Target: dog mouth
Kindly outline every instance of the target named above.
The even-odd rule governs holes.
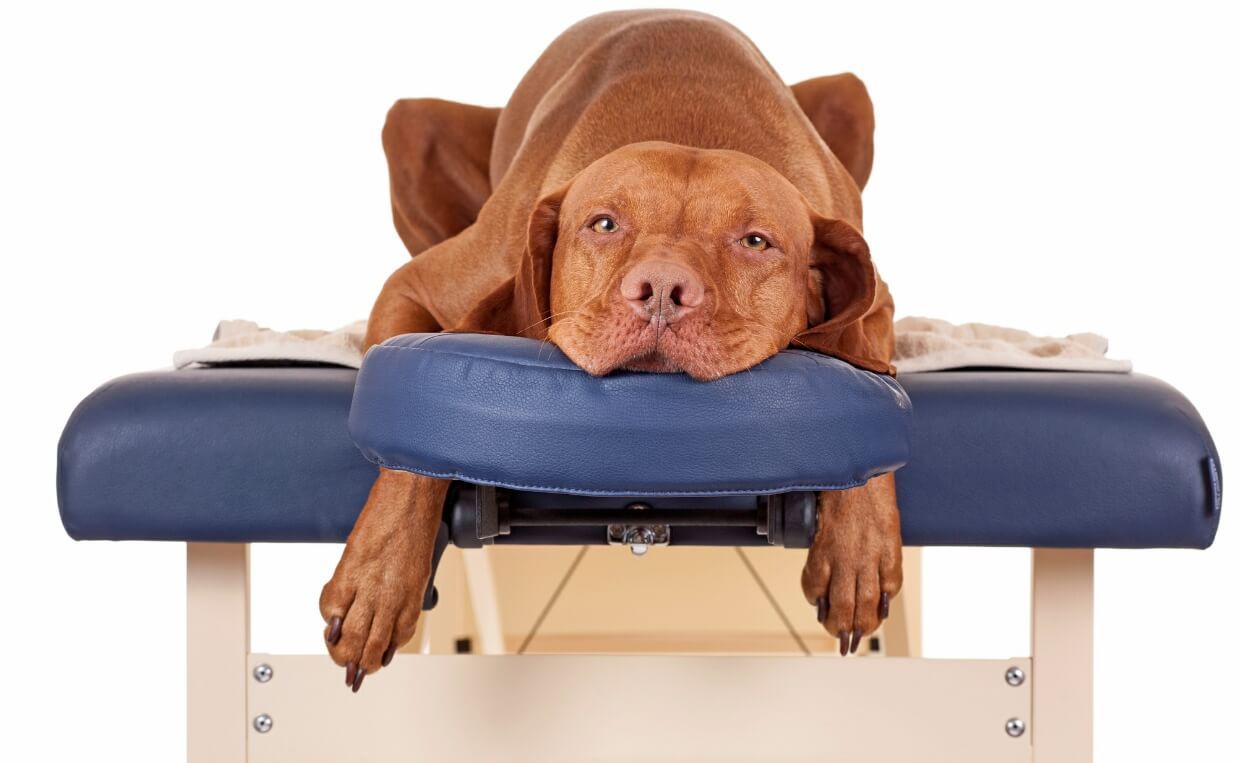
[[[694,336],[683,336],[672,327],[647,324],[635,329],[630,323],[626,325],[610,323],[605,329],[585,335],[575,330],[556,330],[553,325],[549,339],[565,353],[575,364],[593,376],[604,376],[619,370],[650,373],[685,373],[700,381],[712,380],[723,374],[716,373],[709,342],[697,332],[689,332]]]
[[[551,323],[547,339],[561,350],[572,362],[591,375],[600,377],[619,371],[654,373],[683,373],[698,381],[712,381],[749,368],[779,351],[774,338],[755,333],[732,331],[724,337],[719,335],[714,321],[695,316],[693,320],[672,323],[638,320],[625,305],[621,310],[580,311],[570,317]]]
[[[688,372],[676,359],[658,350],[654,350],[644,354],[624,361],[616,367],[622,370],[658,373],[669,373]]]

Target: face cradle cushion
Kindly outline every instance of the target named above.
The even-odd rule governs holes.
[[[349,420],[350,433],[368,459],[386,467],[512,489],[597,496],[698,496],[773,493],[853,487],[906,462],[912,407],[900,386],[890,377],[859,370],[841,361],[808,351],[785,351],[748,371],[703,384],[683,374],[619,372],[600,378],[589,376],[548,343],[510,336],[441,333],[402,335],[370,349],[358,377]]]
[[[1178,391],[1142,374],[973,370],[899,375],[898,385],[837,366],[827,358],[786,352],[768,364],[787,381],[773,397],[753,398],[760,373],[736,375],[730,384],[628,375],[593,380],[567,367],[549,347],[506,337],[443,336],[430,342],[412,335],[371,351],[360,378],[350,369],[313,367],[226,367],[133,374],[105,384],[81,403],[65,427],[59,446],[58,493],[63,524],[72,538],[247,542],[344,541],[378,472],[349,436],[349,419],[369,454],[431,471],[475,471],[475,478],[509,484],[557,481],[554,487],[659,491],[719,489],[688,469],[705,445],[731,472],[702,463],[719,485],[742,491],[787,487],[793,481],[841,482],[902,461],[906,442],[860,440],[882,456],[864,464],[855,443],[829,439],[820,410],[839,392],[822,380],[856,384],[873,406],[883,401],[886,433],[910,426],[909,464],[896,473],[903,537],[907,544],[1075,547],[1207,547],[1214,537],[1220,516],[1221,472],[1215,447],[1197,411]],[[699,442],[689,441],[674,419],[656,420],[665,451],[631,449],[641,422],[626,410],[615,431],[593,419],[573,434],[575,452],[533,438],[550,436],[563,411],[601,416],[605,408],[584,391],[590,384],[604,400],[617,400],[648,381],[687,393],[681,408],[664,401],[663,416],[682,415]],[[567,509],[625,507],[631,498],[506,490],[512,506]],[[495,542],[570,543],[606,542],[595,527],[530,527],[493,538]],[[676,533],[671,543],[766,544],[751,528],[711,527]],[[659,508],[746,507],[759,512],[764,497],[706,495],[699,498],[676,496],[654,500]],[[599,461],[604,451],[641,459],[631,484],[615,478],[632,463]],[[697,396],[717,388],[718,406],[740,418],[725,422]],[[424,389],[415,393],[388,370],[415,368]],[[411,422],[415,400],[430,399],[437,417]],[[733,432],[738,420],[749,436],[706,442],[704,432]],[[438,438],[416,447],[399,437],[404,427]],[[790,428],[779,429],[745,411],[754,405]],[[863,438],[870,431],[866,422],[852,421],[851,436]],[[532,452],[549,452],[549,464],[528,463]],[[494,402],[500,397],[521,403],[505,413]],[[915,406],[908,422],[900,385]],[[472,396],[476,410],[462,406],[462,391]],[[522,464],[539,471],[533,479],[518,471]],[[764,455],[788,454],[790,467]],[[682,482],[668,480],[668,468],[678,469]],[[454,467],[440,453],[459,454]],[[502,432],[495,416],[508,416]],[[455,533],[453,543],[474,542]],[[826,397],[804,397],[813,388]]]

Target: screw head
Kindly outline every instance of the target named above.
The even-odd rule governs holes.
[[[1011,718],[1006,722],[1005,727],[1006,732],[1010,737],[1017,738],[1023,735],[1026,728],[1025,722],[1023,720],[1016,718]]]
[[[267,664],[263,663],[256,666],[253,671],[253,677],[260,683],[265,683],[271,680],[273,676],[273,669]]]
[[[266,733],[270,731],[273,726],[273,721],[270,715],[264,713],[257,716],[253,719],[253,725],[256,731],[260,733]]]
[[[1009,686],[1016,687],[1021,685],[1024,683],[1026,676],[1023,670],[1016,666],[1008,669],[1005,673],[1005,679]]]

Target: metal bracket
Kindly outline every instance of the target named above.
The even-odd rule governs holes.
[[[765,537],[771,545],[793,548],[807,548],[811,546],[816,530],[816,493],[808,492],[793,492],[789,493],[760,496],[758,500],[756,533]]]
[[[670,544],[670,527],[665,524],[607,524],[607,540],[610,545],[625,545],[629,547],[634,555],[639,556],[646,554],[651,546],[665,546]],[[627,505],[626,510],[648,510],[650,506],[644,503],[637,502]]]
[[[574,545],[603,542],[628,545],[643,553],[652,545],[667,545],[672,528],[682,528],[682,541],[696,543],[712,527],[743,542],[743,531],[752,532],[756,540],[787,548],[809,548],[816,531],[816,493],[802,492],[756,496],[746,500],[668,499],[665,505],[653,505],[657,499],[546,496],[454,481],[445,502],[444,518],[449,526],[451,542],[460,548],[477,548],[503,541],[506,535],[537,535],[539,542],[562,542]]]
[[[492,486],[478,484],[475,488],[476,514],[476,536],[484,544],[492,543],[494,538],[500,535],[507,535],[511,532],[507,516],[508,505],[505,493],[501,494]]]

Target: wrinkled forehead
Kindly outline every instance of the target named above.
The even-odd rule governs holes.
[[[780,174],[767,164],[740,152],[715,149],[696,149],[668,144],[634,144],[617,150],[597,160],[580,174],[565,198],[565,208],[587,214],[594,209],[603,208],[636,216],[645,224],[676,223],[682,226],[755,223],[786,228],[793,224],[788,218],[802,218],[804,210],[797,190]]]

